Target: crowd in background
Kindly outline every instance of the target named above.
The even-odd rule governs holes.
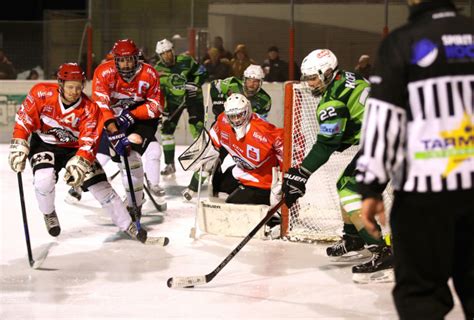
[[[205,67],[209,75],[208,81],[212,81],[218,79],[223,79],[233,76],[238,78],[242,78],[244,70],[251,64],[259,64],[256,60],[252,58],[246,45],[244,44],[237,44],[233,53],[224,48],[224,42],[222,37],[216,36],[213,40],[211,46],[208,48],[207,53],[199,62]],[[267,57],[265,57],[261,65],[265,74],[264,82],[284,82],[289,80],[289,63],[280,58],[280,51],[277,46],[271,45],[267,51]],[[10,80],[15,79],[37,80],[40,79],[55,79],[56,70],[45,75],[43,69],[39,66],[18,73],[12,62],[6,55],[3,49],[0,48],[0,79]],[[353,70],[367,79],[371,68],[370,59],[368,55],[362,54]],[[144,61],[153,65],[157,62],[156,54],[146,57],[143,53],[141,57]],[[87,55],[84,53],[81,57],[80,65],[85,71],[87,68]],[[294,72],[294,79],[300,79],[300,69],[296,61],[293,68]],[[93,53],[92,66],[92,71],[100,64]],[[107,60],[107,55],[102,60]]]

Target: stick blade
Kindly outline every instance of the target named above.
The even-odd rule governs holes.
[[[58,245],[58,243],[56,242],[50,242],[52,243],[48,243],[46,246],[40,253],[36,259],[35,261],[34,259],[33,265],[30,260],[30,266],[34,269],[39,269],[47,257],[49,253],[51,248]]]
[[[194,276],[190,277],[175,277],[169,278],[167,282],[167,286],[170,288],[192,288],[196,285],[199,285],[207,283],[206,277],[204,276]]]

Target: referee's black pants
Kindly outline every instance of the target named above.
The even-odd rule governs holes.
[[[453,298],[447,283],[452,278],[456,292],[461,302],[466,319],[474,320],[474,190],[464,191],[424,195],[400,192],[396,193],[390,218],[393,240],[396,285],[393,291],[394,300],[400,319],[442,319],[453,307]]]

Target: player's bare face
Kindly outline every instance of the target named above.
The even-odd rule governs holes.
[[[321,79],[316,75],[312,77],[307,79],[306,81],[307,85],[313,89],[320,88],[323,84]]]
[[[162,60],[165,65],[170,66],[174,64],[174,55],[172,50],[167,50],[169,51],[166,51],[160,55]]]
[[[117,62],[119,67],[121,71],[128,72],[132,71],[134,68],[135,64],[135,60],[133,56],[124,56],[116,58],[116,62]]]
[[[80,81],[65,81],[62,88],[63,93],[61,98],[62,98],[63,103],[67,104],[71,104],[75,102],[80,98],[83,88],[83,83]]]
[[[245,81],[246,92],[252,95],[256,93],[260,87],[261,83],[260,80],[256,79],[247,78]]]

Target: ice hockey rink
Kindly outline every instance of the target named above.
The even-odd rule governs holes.
[[[397,319],[391,295],[392,284],[379,284],[361,285],[352,283],[350,266],[331,264],[325,256],[325,245],[298,243],[279,240],[251,240],[242,250],[210,283],[190,289],[169,289],[166,284],[168,278],[174,276],[198,276],[210,273],[242,239],[219,236],[203,235],[196,241],[188,236],[194,224],[196,200],[183,202],[181,192],[189,182],[191,174],[178,168],[176,179],[163,181],[167,191],[168,209],[165,214],[158,214],[149,200],[144,205],[142,222],[149,230],[149,235],[169,236],[170,242],[167,247],[145,245],[121,235],[90,194],[84,194],[81,202],[76,205],[65,204],[64,197],[68,189],[62,178],[62,171],[56,189],[56,207],[62,230],[58,238],[54,239],[47,233],[42,216],[39,212],[33,190],[31,169],[27,168],[23,177],[30,234],[34,258],[50,247],[49,255],[39,270],[31,269],[28,263],[16,174],[7,165],[8,145],[4,144],[0,146],[1,203],[0,302],[0,319]],[[456,306],[446,319],[462,319],[463,315],[458,300]],[[120,194],[124,194],[119,177],[112,183]],[[105,168],[109,175],[116,170],[113,164]]]

